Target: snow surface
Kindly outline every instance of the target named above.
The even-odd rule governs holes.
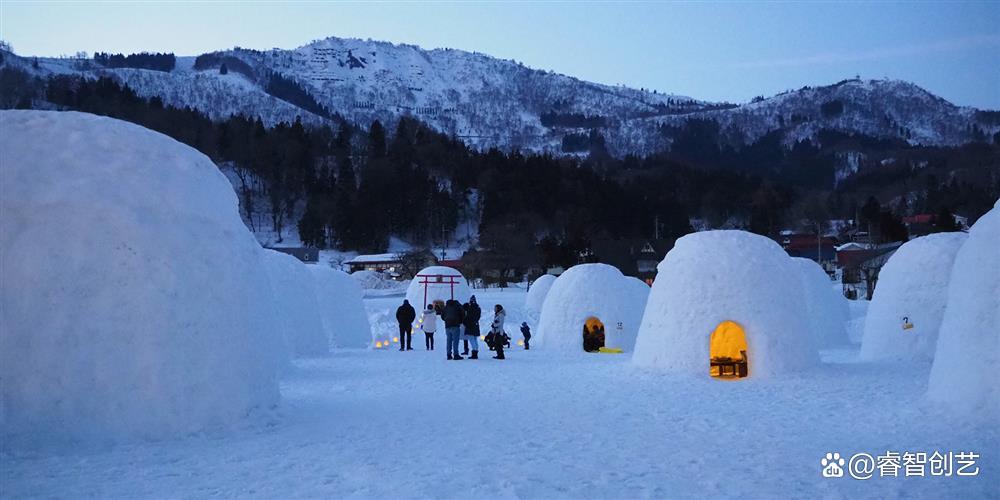
[[[4,446],[58,445],[70,441],[126,441],[137,438],[165,438],[234,424],[256,408],[267,408],[278,402],[277,361],[281,349],[259,246],[238,217],[236,196],[226,179],[206,156],[166,136],[123,121],[76,112],[0,111],[0,214],[0,268],[4,269],[0,286],[0,375],[2,386]]]
[[[730,497],[735,490],[750,498],[995,498],[1000,474],[1000,431],[994,422],[958,417],[923,401],[929,365],[918,364],[907,370],[888,370],[879,365],[856,363],[857,349],[848,363],[821,363],[809,371],[772,379],[750,378],[730,384],[693,376],[667,377],[633,365],[624,356],[564,356],[550,351],[510,349],[505,360],[447,362],[440,337],[435,351],[425,352],[422,341],[411,351],[336,350],[329,359],[294,360],[296,371],[281,383],[283,399],[279,412],[232,432],[61,454],[13,453],[1,455],[0,478],[4,497],[117,498],[168,497],[341,498],[675,498]],[[887,451],[978,451],[981,474],[977,477],[877,477],[864,481],[820,477],[820,460],[827,452],[883,454]],[[509,315],[523,315],[525,291],[510,288],[475,291],[484,304],[503,303]],[[381,297],[365,300],[371,311],[393,312],[400,300]]]
[[[544,349],[584,353],[582,333],[585,322],[591,317],[597,317],[605,326],[605,346],[623,349],[627,352],[632,352],[649,289],[643,284],[644,291],[635,286],[636,279],[623,276],[617,268],[604,264],[580,264],[567,270],[554,281],[544,302],[533,344]]]
[[[984,406],[992,413],[994,427],[1000,416],[1000,390],[997,386],[997,369],[1000,359],[1000,249],[1000,200],[993,209],[979,219],[970,230],[968,237],[956,256],[948,290],[947,304],[942,323],[928,389],[929,398],[965,411]]]
[[[406,298],[417,311],[425,309],[427,304],[437,300],[446,301],[452,298],[462,303],[468,302],[472,292],[467,281],[460,272],[452,268],[444,266],[431,266],[421,270],[410,282],[406,292]],[[435,278],[427,278],[433,282],[426,285],[426,295],[425,286],[421,281],[420,275],[433,276],[439,275],[448,276],[458,276],[456,286],[448,285],[449,278],[444,278],[445,283],[437,283]]]
[[[308,268],[294,256],[273,250],[265,250],[265,262],[271,282],[273,300],[279,320],[279,330],[274,333],[281,335],[289,359],[293,356],[304,357],[323,356],[329,354],[329,344],[320,313],[315,281]]]
[[[526,313],[536,318],[540,315],[544,301],[546,297],[557,277],[553,275],[545,274],[532,282],[527,294],[525,306]]]
[[[921,360],[928,361],[932,359],[936,348],[939,328],[944,315],[948,296],[947,292],[955,257],[967,237],[964,232],[930,234],[905,242],[890,258],[881,270],[866,319],[860,354],[862,359],[870,361],[879,360],[906,361]],[[912,328],[904,329],[904,324],[910,324]]]
[[[805,298],[810,329],[815,335],[816,345],[821,348],[837,347],[848,343],[846,325],[849,314],[846,299],[832,287],[830,278],[820,265],[814,261],[806,258],[794,257],[792,261],[798,270],[804,299]]]
[[[345,273],[321,264],[312,264],[307,267],[312,271],[317,293],[317,298],[322,322],[331,346],[338,348],[367,348],[372,342],[372,331],[362,299],[363,291],[357,281]]]
[[[633,359],[636,364],[659,368],[669,371],[709,377],[709,338],[720,322],[731,320],[742,326],[746,334],[750,377],[782,375],[814,366],[817,360],[814,333],[808,319],[798,271],[785,251],[769,238],[742,231],[725,230],[694,233],[680,238],[658,267],[658,274],[651,291],[639,332]]]

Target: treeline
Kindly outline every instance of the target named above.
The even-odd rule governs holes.
[[[726,134],[713,122],[691,119],[686,127],[665,131],[673,140],[672,151],[643,157],[613,158],[602,151],[604,139],[595,131],[585,137],[591,153],[586,159],[476,150],[406,117],[386,128],[380,121],[364,128],[335,117],[330,126],[306,127],[299,123],[265,127],[259,119],[235,117],[216,123],[198,111],[165,106],[159,98],[145,99],[111,79],[86,80],[68,75],[41,80],[9,74],[6,67],[0,73],[3,104],[27,106],[37,102],[124,119],[161,132],[193,147],[235,172],[244,218],[257,231],[263,214],[276,234],[294,227],[306,244],[367,252],[384,252],[392,235],[419,245],[436,246],[451,242],[460,221],[477,221],[482,258],[569,266],[595,240],[623,238],[675,238],[692,230],[690,220],[704,227],[744,228],[767,236],[832,219],[859,219],[877,226],[888,236],[898,235],[901,215],[958,211],[973,218],[985,212],[1000,195],[1000,156],[996,145],[974,144],[958,148],[915,148],[893,142],[826,132],[820,133],[821,146],[804,142],[785,149],[775,133],[743,147],[727,146]],[[838,147],[863,147],[872,157],[871,164],[832,188]],[[583,136],[572,139],[571,147],[583,147]],[[896,163],[879,162],[879,157],[892,157]]]
[[[548,127],[592,128],[597,128],[604,127],[606,123],[605,118],[599,115],[587,115],[580,113],[560,113],[553,111],[540,114],[540,121],[543,126]]]
[[[172,53],[149,53],[145,52],[134,54],[125,55],[118,53],[113,54],[109,53],[100,52],[93,55],[94,62],[108,68],[133,68],[154,70],[168,72],[174,69],[176,62],[176,56]]]

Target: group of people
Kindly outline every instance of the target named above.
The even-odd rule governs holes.
[[[425,350],[434,350],[434,334],[437,330],[438,316],[443,321],[446,334],[447,360],[462,360],[466,354],[471,359],[479,359],[479,348],[481,309],[473,295],[467,303],[463,304],[453,299],[447,301],[443,304],[428,304],[422,314],[419,328],[425,333]],[[502,305],[496,304],[494,308],[494,316],[489,333],[483,338],[490,350],[495,352],[494,359],[505,359],[504,347],[510,348],[510,337],[504,330],[506,313]],[[413,323],[416,318],[416,310],[405,299],[396,312],[396,319],[399,324],[400,340],[400,351],[412,349],[412,335]],[[522,323],[521,331],[524,336],[525,349],[529,349],[530,329],[526,323]],[[459,343],[460,339],[464,347],[463,352],[459,354]]]

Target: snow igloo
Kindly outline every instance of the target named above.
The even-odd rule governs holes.
[[[880,271],[879,279],[866,316],[860,354],[861,359],[869,361],[880,360],[903,361],[931,361],[936,348],[939,330],[948,298],[948,288],[956,255],[967,238],[966,233],[934,233],[906,242],[893,254]]]
[[[442,306],[447,300],[454,299],[462,303],[467,302],[472,294],[471,288],[460,272],[452,268],[444,266],[430,266],[419,271],[410,282],[405,297],[418,313],[426,308],[427,304],[438,303]]]
[[[265,250],[265,262],[271,282],[274,304],[280,319],[278,333],[286,345],[287,357],[310,357],[323,356],[329,354],[329,345],[322,321],[314,279],[306,265],[291,255],[271,250]]]
[[[525,299],[525,311],[529,317],[536,318],[540,315],[544,301],[546,297],[557,277],[553,275],[545,274],[532,282]]]
[[[983,409],[995,415],[1000,413],[1000,389],[997,384],[997,369],[1000,359],[1000,263],[1000,201],[992,209],[979,219],[970,230],[967,238],[956,255],[949,285],[946,306],[940,329],[928,387],[928,397],[933,401],[943,403],[964,412]]]
[[[648,287],[638,279],[626,277],[615,267],[604,264],[582,264],[569,268],[553,282],[543,304],[536,337],[533,341],[541,348],[571,352],[597,351],[603,348],[631,352],[635,345],[635,339],[646,302]]]
[[[166,136],[127,122],[78,112],[0,111],[0,153],[0,254],[0,369],[4,446],[30,446],[67,441],[119,441],[168,438],[232,424],[255,409],[272,407],[279,399],[277,375],[281,350],[261,248],[239,218],[237,197],[226,178],[207,156]]]
[[[845,298],[834,289],[831,279],[818,263],[810,259],[798,257],[793,257],[792,261],[799,273],[803,296],[806,302],[806,309],[811,332],[815,337],[816,347],[825,348],[841,346],[849,343],[846,327],[849,316],[848,305]]]
[[[312,272],[316,289],[318,306],[322,323],[326,333],[325,337],[331,346],[338,348],[368,348],[372,341],[372,330],[363,301],[364,293],[359,283],[347,273],[333,269],[325,265],[311,264],[309,268]]]
[[[723,230],[694,233],[681,237],[659,265],[639,331],[633,361],[637,365],[657,368],[672,372],[729,379],[773,376],[805,369],[819,362],[798,271],[784,250],[768,238],[743,231]]]

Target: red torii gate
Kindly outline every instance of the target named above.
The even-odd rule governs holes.
[[[427,306],[427,290],[429,284],[448,284],[450,287],[450,298],[454,300],[454,290],[455,286],[461,284],[458,280],[462,278],[462,274],[419,274],[415,276],[421,280],[417,282],[423,285],[424,291],[422,308]]]

